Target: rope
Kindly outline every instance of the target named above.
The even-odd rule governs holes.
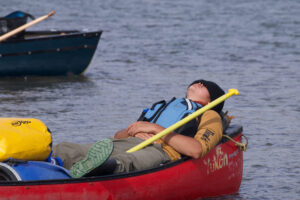
[[[245,143],[241,143],[234,140],[230,137],[226,135],[224,135],[222,136],[228,139],[234,143],[234,144],[240,148],[240,150],[245,151],[247,150],[248,140],[246,136],[242,135],[246,140],[246,142]]]

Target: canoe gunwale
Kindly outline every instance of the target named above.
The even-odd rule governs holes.
[[[50,31],[29,31],[25,33],[25,38],[19,38],[11,40],[4,41],[0,43],[1,44],[19,43],[24,42],[30,42],[38,40],[49,40],[61,38],[69,38],[81,36],[86,37],[92,37],[96,36],[101,37],[101,36],[103,32],[102,30],[94,31],[86,31],[70,30],[66,30],[54,31],[48,30]],[[37,35],[34,37],[26,38],[26,35],[30,35],[29,34],[33,35]]]

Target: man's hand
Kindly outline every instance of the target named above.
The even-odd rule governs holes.
[[[114,138],[118,139],[130,137],[137,137],[142,139],[145,140],[149,139],[149,138],[163,130],[164,130],[164,128],[156,124],[148,122],[140,121],[136,122],[135,122],[128,126],[128,128],[118,131],[114,136]]]
[[[121,130],[116,133],[115,132],[114,138],[117,139],[128,138],[129,136],[127,132],[127,129],[123,129]]]
[[[133,137],[141,138],[139,139],[146,140],[150,138],[155,135],[151,134],[143,133],[138,133]]]
[[[153,123],[142,121],[137,121],[139,122],[135,122],[130,125],[129,126],[127,129],[128,134],[133,137],[135,137],[137,133],[149,134],[153,136],[154,135],[165,129],[159,125]]]

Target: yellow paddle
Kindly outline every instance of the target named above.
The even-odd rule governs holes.
[[[34,25],[46,19],[55,14],[55,12],[53,11],[48,14],[38,18],[32,21],[17,28],[1,36],[0,37],[0,42],[1,42],[14,35]]]
[[[176,123],[165,129],[159,133],[150,138],[135,146],[127,151],[127,153],[131,153],[139,150],[143,148],[164,136],[170,133],[178,128],[183,125],[200,115],[206,111],[210,109],[224,101],[233,95],[238,95],[239,93],[240,92],[236,89],[229,89],[227,93],[211,102],[205,106],[186,117]]]

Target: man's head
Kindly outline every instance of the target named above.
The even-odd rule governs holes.
[[[197,80],[190,84],[187,90],[186,95],[187,98],[193,100],[193,101],[197,101],[204,105],[205,105],[214,100],[225,94],[225,93],[216,83],[209,81],[208,81],[201,79],[202,80]],[[213,108],[211,108],[219,113],[222,109],[224,104],[224,101]]]

